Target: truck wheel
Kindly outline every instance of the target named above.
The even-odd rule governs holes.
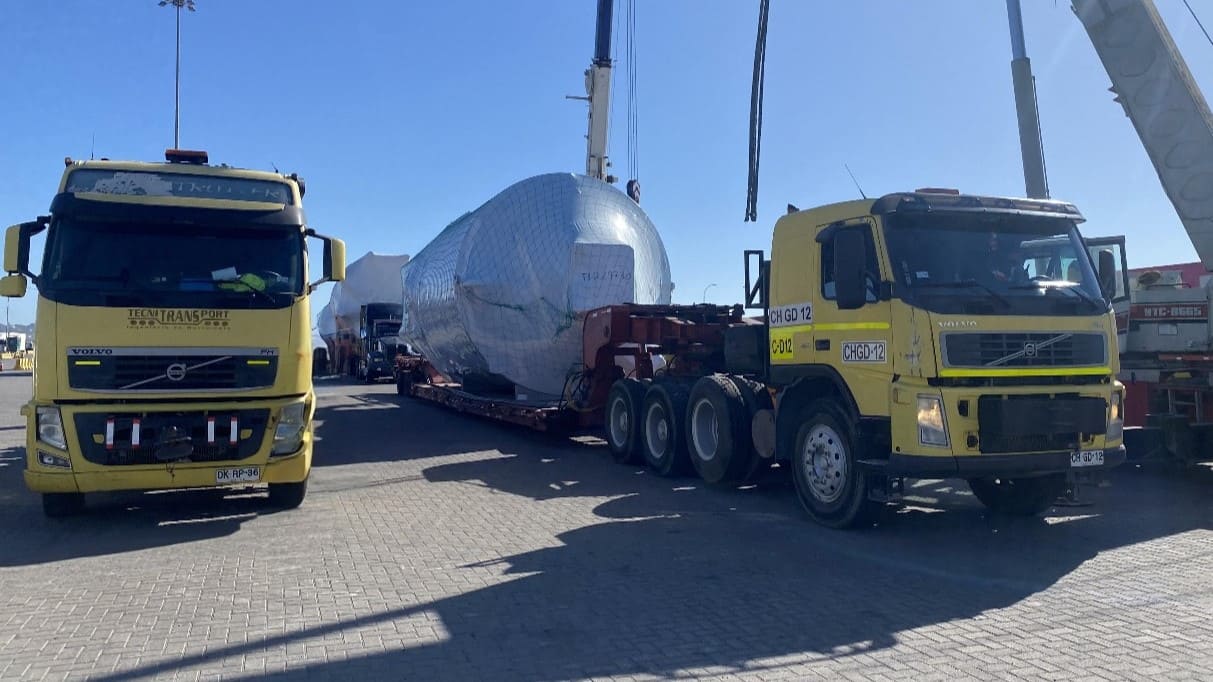
[[[688,390],[684,384],[670,381],[654,382],[647,391],[642,406],[643,419],[642,444],[643,455],[648,466],[661,476],[676,476],[685,471],[688,463],[688,457],[683,424],[687,404]]]
[[[304,500],[307,488],[307,478],[302,481],[291,483],[271,483],[268,487],[270,506],[281,509],[293,509],[298,507]]]
[[[638,464],[641,460],[641,447],[639,434],[641,430],[641,409],[647,386],[635,378],[625,378],[614,381],[609,392],[606,405],[605,438],[614,460],[622,464]]]
[[[686,422],[686,439],[690,452],[689,458],[697,472],[704,481],[711,484],[729,484],[737,482],[748,473],[753,451],[748,442],[749,434],[748,412],[743,399],[735,384],[727,377],[719,375],[703,376],[694,384],[690,393]]]
[[[845,528],[868,525],[874,520],[877,507],[867,496],[867,475],[857,464],[855,430],[848,416],[830,400],[817,400],[802,413],[807,417],[802,421],[796,434],[792,456],[793,476],[798,497],[806,512],[817,522],[832,528]]]
[[[968,479],[969,486],[975,497],[993,512],[1019,516],[1034,516],[1048,509],[1057,498],[1065,492],[1066,478],[1064,474],[1053,474],[1044,476],[1023,478],[1003,478],[991,477]]]
[[[62,518],[80,513],[84,508],[84,497],[82,493],[43,493],[42,498],[42,503],[45,516],[52,518]]]
[[[773,409],[774,405],[766,386],[760,382],[740,376],[734,375],[729,377],[740,393],[745,405],[745,448],[750,453],[747,469],[738,482],[745,482],[754,479],[761,471],[770,469],[771,465],[774,461],[774,457],[767,459],[758,455],[754,448],[752,432],[753,418],[758,411],[765,409]]]

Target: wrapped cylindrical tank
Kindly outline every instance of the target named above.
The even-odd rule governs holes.
[[[399,270],[410,258],[406,255],[385,255],[369,252],[346,266],[346,279],[333,285],[326,313],[322,311],[322,318],[327,315],[333,322],[331,341],[327,341],[330,368],[336,373],[355,374],[359,363],[358,355],[360,315],[363,306],[374,303],[400,304],[402,296]],[[321,319],[320,324],[328,324]]]
[[[483,205],[451,223],[401,270],[404,310],[400,339],[422,352],[438,371],[458,380],[486,379],[513,384],[519,399],[548,400],[561,396],[571,373],[582,363],[581,337],[583,312],[616,303],[669,304],[672,288],[668,258],[658,232],[638,204],[604,181],[573,174],[548,174],[528,178],[507,188]]]
[[[400,275],[400,269],[409,259],[409,255],[386,255],[370,252],[347,265],[345,280],[334,284],[328,306],[334,319],[337,332],[349,331],[356,335],[358,331],[361,306],[371,303],[400,303],[402,295]]]
[[[317,333],[328,350],[330,358],[333,353],[333,345],[336,334],[336,321],[330,304],[326,304],[319,312],[317,318]]]

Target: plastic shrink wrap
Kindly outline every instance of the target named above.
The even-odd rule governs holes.
[[[345,280],[334,284],[328,306],[338,332],[347,330],[356,337],[358,333],[360,308],[369,303],[396,303],[401,301],[402,295],[401,288],[400,269],[410,258],[406,255],[383,255],[369,252],[347,266]]]
[[[329,304],[326,304],[319,312],[317,318],[317,333],[327,348],[330,358],[334,350],[334,343],[336,335],[336,322]]]
[[[570,374],[582,364],[581,327],[584,311],[615,303],[669,304],[672,289],[668,259],[659,234],[639,206],[612,185],[582,175],[547,174],[520,181],[448,226],[401,270],[404,316],[400,339],[422,352],[439,371],[458,380],[481,378],[513,384],[519,399],[550,400],[561,396]]]

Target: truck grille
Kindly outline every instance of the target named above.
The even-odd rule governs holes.
[[[944,365],[950,367],[988,367],[993,368],[1091,366],[1104,365],[1107,361],[1107,342],[1104,335],[1092,333],[946,333],[941,336]]]
[[[102,465],[149,465],[170,462],[202,462],[239,461],[253,456],[262,446],[269,418],[269,409],[251,409],[208,412],[76,413],[74,420],[83,455],[88,461]],[[180,449],[170,458],[164,457],[162,449],[172,437]],[[235,444],[230,441],[232,418],[236,421],[237,438]],[[139,422],[139,444],[134,444],[134,425],[136,418]]]
[[[138,349],[70,349],[67,357],[69,386],[74,389],[92,391],[145,391],[156,392],[253,389],[273,386],[279,359],[276,352],[244,349],[215,349],[210,352],[156,352],[140,353]],[[73,354],[72,350],[90,352]],[[112,354],[97,352],[109,350]]]

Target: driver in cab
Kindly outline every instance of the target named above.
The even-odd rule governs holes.
[[[1003,283],[1014,283],[1026,281],[1028,277],[1022,256],[995,232],[991,232],[988,236],[987,245],[987,262],[990,275],[995,281]]]

